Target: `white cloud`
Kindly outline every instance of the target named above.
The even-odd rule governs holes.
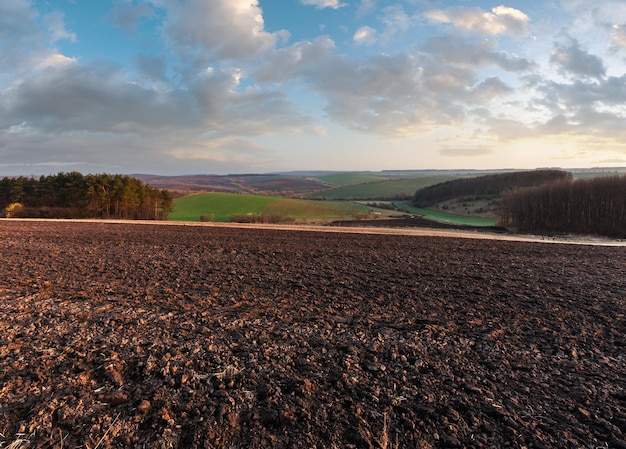
[[[444,74],[437,74],[425,69],[419,65],[419,61],[407,53],[393,55],[375,55],[361,61],[344,56],[333,56],[311,70],[307,79],[313,88],[319,91],[327,101],[326,111],[332,119],[351,129],[392,137],[411,136],[432,132],[435,127],[459,123],[465,114],[464,109],[454,98],[454,88],[462,91],[468,80],[463,70],[455,70]],[[442,85],[437,85],[436,79],[438,75]]]
[[[370,14],[375,11],[376,7],[376,3],[374,1],[370,0],[361,0],[361,2],[357,9],[357,17],[360,18]]]
[[[26,154],[41,167],[75,166],[89,160],[91,172],[113,160],[123,161],[123,168],[162,171],[156,163],[196,171],[202,162],[210,171],[230,170],[275,160],[276,154],[259,142],[279,142],[279,135],[308,136],[325,126],[330,137],[351,134],[335,125],[366,134],[360,142],[377,142],[367,134],[397,140],[427,136],[443,156],[483,156],[505,144],[520,145],[532,137],[556,142],[573,136],[587,145],[594,139],[610,148],[622,148],[626,137],[626,82],[621,51],[626,47],[626,26],[621,18],[607,16],[606,9],[574,18],[591,29],[589,36],[579,30],[560,32],[574,19],[571,15],[557,21],[532,22],[532,33],[538,40],[501,38],[526,36],[531,28],[529,16],[516,9],[500,6],[490,10],[460,7],[430,11],[426,16],[437,26],[418,30],[415,12],[429,1],[384,2],[354,1],[357,21],[342,26],[345,30],[354,25],[353,44],[344,46],[347,34],[333,41],[337,27],[329,23],[324,35],[286,44],[287,31],[267,32],[260,0],[116,0],[108,23],[139,33],[148,25],[164,39],[145,53],[133,55],[129,68],[104,61],[88,63],[54,48],[57,42],[79,38],[67,29],[61,13],[38,14],[34,2],[26,0],[0,0],[0,157],[5,165],[23,163]],[[308,0],[307,5],[330,9],[348,6],[340,1]],[[386,44],[385,54],[368,51],[373,44]],[[316,123],[301,110],[326,116]],[[281,140],[282,147],[294,148],[294,143]],[[444,22],[447,33],[436,35]],[[584,12],[586,3],[578,2],[579,9]],[[403,42],[403,49],[390,45]]]
[[[610,109],[621,111],[621,115],[626,115],[626,74],[619,77],[609,77],[605,79],[591,81],[578,79],[568,83],[562,83],[554,81],[545,81],[539,88],[539,95],[536,102],[542,106],[550,109],[554,115],[565,114],[574,114],[578,111],[588,107]]]
[[[494,31],[501,27],[505,31],[496,33],[501,34],[505,33],[517,36],[523,36],[527,34],[527,26],[529,21],[529,17],[521,11],[514,8],[499,6],[492,9],[493,16],[489,18],[499,25],[494,26]]]
[[[468,103],[474,103],[478,105],[484,105],[513,93],[514,89],[507,85],[500,79],[496,77],[491,77],[476,85],[471,89],[467,98],[465,101]]]
[[[613,25],[612,27],[611,36],[612,42],[614,46],[619,48],[626,49],[626,23],[621,25]]]
[[[54,12],[42,17],[33,9],[33,5],[29,2],[24,0],[8,0],[0,2],[0,83],[0,92],[8,91],[12,85],[21,83],[21,79],[34,71],[43,70],[54,66],[63,65],[74,62],[75,59],[61,54],[50,45],[62,39],[73,41],[77,37],[65,29],[63,15]],[[0,109],[2,105],[0,96]]]
[[[363,45],[371,45],[376,43],[377,37],[377,31],[369,26],[363,26],[358,29],[353,35],[353,39],[356,44]]]
[[[163,4],[168,12],[164,25],[165,34],[172,43],[188,54],[196,51],[199,45],[204,49],[203,56],[209,53],[209,59],[244,59],[254,57],[265,51],[274,47],[279,40],[286,37],[285,32],[270,33],[265,31],[262,11],[257,0],[189,0],[183,3],[176,0],[164,0]]]
[[[326,8],[337,9],[347,6],[347,4],[343,3],[338,0],[300,0],[301,4],[308,6],[314,6],[318,9],[322,9]]]
[[[477,41],[473,41],[454,36],[445,36],[431,39],[425,42],[422,48],[427,54],[436,59],[443,62],[470,67],[483,67],[493,65],[497,66],[506,71],[513,72],[521,72],[530,70],[536,67],[536,63],[531,60],[499,50],[497,41],[492,39],[484,39]]]
[[[483,124],[489,127],[491,134],[498,137],[503,142],[532,138],[555,139],[562,138],[569,141],[575,141],[588,147],[599,147],[597,143],[602,142],[606,149],[619,148],[626,136],[626,130],[623,126],[626,118],[626,75],[620,77],[609,77],[601,79],[575,79],[569,82],[562,82],[540,79],[535,92],[529,92],[527,111],[531,113],[532,120],[524,120],[520,117],[485,117]],[[525,116],[524,109],[518,108],[518,113]]]
[[[57,12],[53,12],[43,17],[43,22],[48,29],[50,30],[53,43],[54,42],[66,39],[72,42],[76,42],[76,34],[67,30],[65,27],[63,14]]]
[[[396,34],[408,30],[411,24],[412,19],[405,11],[401,5],[396,4],[384,8],[382,17],[380,18],[381,22],[386,26],[382,36],[382,41],[390,41]]]
[[[19,30],[30,29],[34,28],[32,21],[36,18],[37,14],[31,7],[31,3],[27,0],[4,0],[0,5],[0,35],[3,40],[7,38],[15,37],[14,33]]]
[[[264,31],[261,10],[255,1],[188,1],[184,6],[176,0],[154,0],[151,4],[162,12],[164,36],[168,37],[172,52],[202,49],[214,59],[221,58],[210,70],[197,70],[199,60],[179,65],[166,59],[166,53],[135,55],[135,74],[124,67],[104,61],[81,64],[78,59],[63,55],[49,45],[56,40],[73,38],[62,25],[62,15],[53,13],[43,19],[30,8],[30,3],[22,0],[5,0],[0,5],[0,48],[0,144],[2,159],[8,163],[26,157],[36,161],[54,161],[66,164],[79,164],[87,158],[96,164],[107,159],[124,161],[130,165],[155,159],[166,160],[174,149],[228,164],[238,159],[245,148],[259,147],[252,139],[257,136],[296,133],[314,126],[300,112],[279,87],[260,86],[247,76],[245,68],[226,62],[235,57],[248,58],[272,49],[281,35]],[[131,28],[141,15],[150,11],[138,6],[138,15],[124,25]],[[315,50],[302,49],[306,57],[315,58]],[[115,156],[117,144],[122,149],[119,158]],[[103,156],[93,153],[101,148]],[[216,154],[222,151],[221,159]]]
[[[319,37],[314,42],[304,41],[299,42],[289,47],[268,53],[261,64],[254,73],[254,77],[258,82],[269,83],[276,83],[298,77],[314,71],[317,66],[324,65],[327,60],[336,49],[335,44],[329,37]]]
[[[4,72],[21,70],[28,67],[40,54],[50,52],[46,46],[46,42],[52,40],[52,36],[46,34],[35,22],[37,15],[27,0],[7,0],[0,2],[0,75]]]
[[[58,53],[53,53],[55,54],[50,54],[46,59],[41,60],[37,66],[38,69],[50,69],[76,63],[78,61],[74,58],[70,58]]]
[[[424,15],[431,21],[438,23],[448,23],[453,25],[457,29],[467,32],[490,35],[496,35],[505,34],[515,36],[524,36],[528,34],[527,27],[530,18],[524,13],[516,9],[502,6],[494,7],[490,13],[477,7],[453,7],[442,10],[431,10]]]
[[[465,145],[453,146],[444,145],[440,150],[440,154],[444,156],[453,157],[457,157],[462,156],[466,157],[481,156],[491,154],[494,152],[493,148],[489,146],[485,145],[472,145],[466,143]]]
[[[236,69],[215,69],[206,72],[198,77],[191,86],[193,96],[202,109],[203,125],[207,130],[213,130],[216,134],[225,135],[254,136],[296,132],[308,125],[308,120],[302,116],[291,102],[280,90],[263,89],[259,87],[248,87],[240,90],[240,84],[243,73]]]
[[[0,121],[0,131],[18,123],[27,123],[30,128],[52,133],[90,132],[129,133],[146,136],[167,133],[175,129],[189,134],[192,138],[208,131],[252,136],[276,132],[288,132],[299,129],[307,123],[282,92],[276,90],[240,87],[242,72],[237,69],[220,68],[205,71],[195,77],[183,88],[164,91],[136,82],[121,68],[105,64],[82,66],[78,64],[65,64],[52,67],[22,81],[19,85],[5,93],[6,114]]]
[[[345,54],[338,53],[338,49],[329,38],[320,38],[314,42],[300,42],[290,47],[272,52],[253,76],[259,82],[287,82],[294,79],[299,79],[315,90],[326,103],[326,111],[331,119],[351,129],[392,137],[421,135],[439,128],[462,123],[467,117],[467,110],[474,109],[476,105],[488,105],[514,93],[514,89],[498,77],[493,76],[482,79],[478,74],[477,69],[496,67],[514,73],[536,68],[533,62],[498,50],[496,40],[480,40],[476,42],[449,37],[427,41],[419,52],[384,55],[372,55],[362,60]],[[373,30],[363,29],[354,39],[364,41]]]
[[[595,4],[590,8],[588,2],[582,2],[574,12],[575,15],[581,17],[589,22],[586,15],[591,14],[592,18],[591,25],[603,27],[615,24],[622,24],[626,23],[626,6],[622,0],[604,0]]]
[[[154,170],[161,171],[163,166],[197,168],[193,164],[177,159],[181,156],[207,161],[213,171],[219,166],[235,168],[239,164],[249,164],[271,156],[249,150],[258,147],[253,138],[257,136],[296,133],[312,126],[281,90],[242,86],[243,71],[235,68],[213,68],[197,75],[183,88],[158,89],[133,81],[132,77],[119,67],[97,64],[83,66],[75,63],[54,65],[26,79],[4,94],[0,107],[0,148],[3,161],[9,163],[23,159],[81,164],[81,170],[112,170],[103,166],[106,161],[123,161],[122,170],[148,168],[155,162]],[[82,165],[85,160],[91,161],[97,167]]]

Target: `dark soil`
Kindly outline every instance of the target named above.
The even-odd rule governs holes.
[[[626,448],[626,375],[625,346],[626,259],[625,248],[446,238],[152,225],[0,221],[0,446],[74,448],[144,447],[279,448],[589,448]]]

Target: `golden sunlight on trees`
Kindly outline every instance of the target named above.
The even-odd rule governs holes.
[[[38,179],[22,177],[0,179],[0,208],[6,217],[73,218],[108,218],[165,220],[172,208],[172,199],[167,190],[160,190],[144,184],[138,179],[125,175],[117,175],[101,174],[84,176],[79,172],[61,173],[56,175],[42,176]]]

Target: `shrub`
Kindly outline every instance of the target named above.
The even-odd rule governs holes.
[[[369,213],[358,213],[354,215],[354,219],[357,220],[366,220],[372,217],[371,216]]]
[[[20,207],[13,212],[12,216],[16,218],[36,218],[59,219],[67,219],[86,218],[86,215],[84,211],[78,208],[66,207],[53,207],[44,206],[40,207]]]
[[[242,223],[254,223],[258,222],[258,214],[254,213],[249,213],[247,214],[235,214],[231,216],[230,215],[229,221],[231,222]]]
[[[259,222],[264,223],[275,223],[294,222],[296,218],[279,214],[274,213],[272,214],[263,214],[259,215]]]
[[[17,214],[23,209],[23,205],[20,203],[16,202],[10,204],[5,208],[4,212],[4,216],[7,218],[12,218],[18,216]]]

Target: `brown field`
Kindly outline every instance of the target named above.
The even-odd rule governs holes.
[[[237,175],[199,175],[167,176],[139,174],[133,176],[156,188],[169,190],[173,198],[199,192],[224,192],[275,195],[298,195],[328,189],[327,185],[313,179],[291,176]]]
[[[113,447],[274,448],[626,448],[626,362],[624,352],[626,329],[626,255],[624,247],[487,239],[398,234],[394,231],[325,232],[225,227],[81,222],[0,221],[0,448],[109,448]]]

